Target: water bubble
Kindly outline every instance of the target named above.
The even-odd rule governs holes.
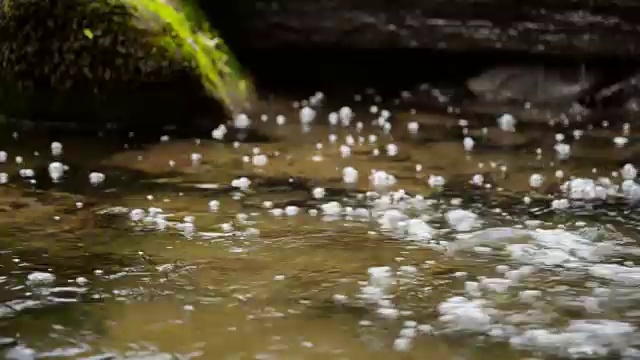
[[[353,117],[353,112],[351,108],[346,106],[343,106],[339,111],[339,116],[341,124],[345,127],[349,125]]]
[[[399,310],[394,308],[388,307],[383,307],[378,309],[377,309],[376,313],[381,317],[383,318],[390,319],[397,319],[399,316]]]
[[[419,123],[415,121],[407,123],[407,127],[408,131],[412,134],[416,134],[419,130]]]
[[[91,185],[96,186],[100,185],[104,181],[106,177],[103,173],[97,172],[91,172],[89,175],[89,181]]]
[[[309,102],[312,106],[316,106],[318,105],[322,102],[325,97],[325,96],[322,92],[318,91],[317,91],[314,95],[310,97]]]
[[[393,349],[396,351],[403,352],[407,352],[411,349],[412,343],[412,339],[409,337],[402,337],[402,336],[395,339],[393,345]]]
[[[571,147],[569,144],[563,143],[557,143],[554,147],[558,159],[563,160],[567,159],[570,156],[571,152]]]
[[[20,169],[19,171],[19,175],[24,178],[32,178],[36,175],[35,174],[34,170],[30,169]]]
[[[217,212],[218,211],[220,206],[220,202],[217,200],[212,200],[208,202],[209,211],[213,212]]]
[[[445,180],[443,176],[434,175],[430,175],[427,181],[428,185],[433,188],[440,188],[444,186],[445,182]]]
[[[227,132],[227,129],[225,125],[222,124],[217,127],[217,128],[213,130],[211,134],[213,139],[221,141],[224,137]]]
[[[232,180],[231,185],[233,187],[238,188],[244,191],[246,191],[249,187],[251,183],[251,179],[250,181],[247,177],[242,177]]]
[[[386,147],[387,155],[391,157],[393,157],[397,155],[398,153],[398,149],[397,145],[393,144],[388,144]]]
[[[298,214],[299,212],[299,208],[296,206],[286,206],[284,210],[286,215],[289,216],[294,216]]]
[[[372,186],[377,189],[385,189],[396,184],[397,180],[394,176],[384,171],[378,171],[374,170],[370,176],[369,179]]]
[[[355,140],[353,136],[351,135],[347,135],[345,139],[345,143],[350,147],[355,146]]]
[[[554,199],[551,204],[551,208],[557,210],[562,210],[566,209],[570,207],[570,204],[568,199]]]
[[[629,163],[628,163],[626,164],[625,164],[621,171],[621,174],[624,180],[631,180],[636,178],[638,173],[638,171],[634,165]]]
[[[4,173],[0,173],[0,185],[3,185],[8,183],[9,181],[9,176],[8,174],[3,172]]]
[[[498,126],[501,130],[510,132],[514,132],[516,131],[515,127],[516,123],[516,119],[510,114],[506,113],[502,115],[497,119]]]
[[[54,282],[56,278],[54,274],[49,273],[45,272],[31,272],[27,277],[27,282],[30,284],[48,284]]]
[[[477,174],[473,176],[471,182],[472,184],[478,186],[482,186],[484,181],[484,178],[482,174]]]
[[[319,199],[323,198],[326,194],[326,192],[324,188],[319,188],[319,187],[313,189],[312,194],[315,199]]]
[[[192,153],[190,157],[193,167],[199,165],[202,159],[202,154],[198,153]]]
[[[253,165],[258,167],[262,167],[267,165],[268,159],[266,155],[264,154],[258,154],[253,156],[252,161]]]
[[[309,107],[305,107],[300,110],[300,121],[304,124],[309,124],[314,120],[316,115],[316,111]]]
[[[52,142],[50,146],[52,156],[59,156],[62,154],[63,150],[63,145],[59,142]]]
[[[281,126],[285,124],[286,122],[286,117],[283,115],[277,115],[276,117],[276,121],[277,125]]]
[[[358,171],[352,167],[345,167],[342,171],[343,178],[343,182],[347,184],[354,184],[357,182],[358,178]]]
[[[534,188],[538,188],[542,185],[544,181],[544,177],[540,174],[534,174],[530,176],[529,183],[530,187]]]
[[[575,129],[572,134],[575,140],[579,140],[584,134],[584,131],[579,129]]]
[[[233,124],[235,128],[242,129],[246,129],[250,127],[251,123],[251,121],[249,117],[245,114],[241,113],[241,114],[236,115],[233,120]]]
[[[64,173],[64,166],[62,163],[58,162],[53,162],[49,164],[48,169],[49,176],[50,176],[53,182],[59,182],[62,177]]]
[[[280,208],[273,208],[275,209],[270,209],[269,212],[274,216],[278,217],[283,215],[284,214],[284,210]]]
[[[451,227],[460,232],[469,231],[477,224],[478,215],[472,212],[466,210],[458,209],[448,211],[445,215],[445,218]]]
[[[345,158],[350,156],[351,154],[351,149],[349,146],[345,145],[341,145],[339,149],[341,156],[341,157]]]
[[[623,147],[629,142],[629,139],[626,137],[620,136],[618,136],[614,138],[613,141],[616,147],[622,148]]]
[[[195,225],[191,222],[184,222],[179,225],[179,229],[181,227],[183,236],[188,239],[192,239],[196,232]]]
[[[465,137],[463,141],[463,146],[465,150],[465,151],[469,151],[473,150],[475,142],[474,141],[471,137]]]
[[[520,300],[521,301],[527,303],[533,303],[534,301],[542,296],[542,292],[539,290],[523,290],[521,291],[520,291],[518,296]]]
[[[331,126],[336,126],[338,123],[340,119],[338,113],[334,112],[330,112],[328,116],[328,121]]]
[[[144,219],[145,215],[146,215],[144,210],[140,209],[134,209],[130,211],[129,216],[132,221],[137,222],[138,222]]]
[[[245,224],[247,221],[249,217],[249,215],[245,213],[237,213],[236,216],[237,221],[242,224]]]

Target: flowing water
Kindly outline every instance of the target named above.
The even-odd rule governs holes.
[[[632,163],[640,149],[635,125],[617,121],[592,124],[562,117],[548,123],[515,122],[495,115],[466,117],[412,112],[401,104],[383,103],[370,92],[354,100],[333,103],[314,96],[312,111],[283,98],[263,103],[246,118],[236,118],[234,126],[185,137],[170,129],[149,141],[140,132],[117,137],[111,129],[87,136],[61,135],[6,125],[2,132],[0,176],[0,348],[6,359],[406,359],[639,358],[640,284],[638,215],[634,203],[639,194]]]

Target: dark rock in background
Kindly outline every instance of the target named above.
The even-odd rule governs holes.
[[[338,84],[346,93],[365,84],[388,90],[411,89],[424,81],[434,79],[459,84],[493,66],[528,61],[547,64],[560,57],[577,64],[600,57],[634,61],[640,51],[640,2],[633,0],[326,0],[225,1],[198,0],[214,25],[258,81],[269,82],[276,87],[289,81],[308,87],[310,92],[327,88],[327,83]],[[114,7],[108,12],[87,9],[98,0],[11,0],[11,16],[0,11],[0,112],[12,117],[61,122],[115,122],[151,124],[181,123],[191,118],[208,117],[219,110],[214,101],[204,95],[198,80],[183,63],[160,60],[167,57],[157,53],[144,30],[129,28],[127,17]],[[606,75],[605,83],[619,81],[625,74]],[[83,32],[84,27],[91,29],[96,36],[91,40]],[[617,70],[617,65],[606,63],[600,67]]]
[[[504,102],[515,101],[524,102],[528,101],[537,104],[564,103],[570,104],[579,100],[583,95],[597,84],[598,75],[594,72],[579,68],[567,69],[548,69],[540,67],[500,67],[492,69],[468,80],[467,87],[479,98],[485,101]]]
[[[640,53],[640,2],[633,0],[375,0],[294,0],[255,1],[241,0],[223,2],[200,0],[201,4],[226,37],[238,47],[257,48],[291,47],[402,48],[445,49],[460,51],[503,50],[575,56],[632,56]]]

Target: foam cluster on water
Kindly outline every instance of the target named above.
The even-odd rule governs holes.
[[[289,119],[305,132],[315,124],[328,128],[330,133],[312,141],[314,155],[305,161],[322,162],[334,152],[337,164],[330,183],[315,182],[308,190],[308,202],[303,205],[260,198],[258,210],[229,210],[227,200],[237,205],[248,199],[260,184],[252,175],[238,176],[225,185],[230,189],[230,199],[203,197],[193,215],[179,216],[155,207],[119,209],[136,229],[179,233],[186,240],[203,242],[227,240],[232,251],[241,252],[270,240],[261,237],[260,222],[292,227],[300,220],[333,225],[390,240],[408,255],[419,249],[432,257],[424,262],[381,264],[368,268],[355,294],[337,293],[331,298],[337,305],[354,304],[368,309],[376,320],[362,320],[361,326],[374,326],[376,321],[403,324],[391,346],[397,351],[410,351],[421,335],[465,335],[505,342],[518,349],[532,350],[543,355],[575,358],[637,355],[638,333],[633,322],[607,320],[607,311],[639,300],[635,287],[640,286],[640,267],[629,261],[621,261],[624,256],[638,256],[638,251],[623,239],[601,236],[610,232],[597,224],[561,224],[533,219],[498,208],[472,206],[468,201],[444,195],[450,179],[434,172],[429,174],[421,164],[410,164],[420,176],[423,192],[402,189],[403,177],[394,166],[385,167],[383,160],[393,162],[405,155],[406,148],[394,139],[394,113],[373,104],[364,115],[348,106],[322,110],[323,94],[317,93],[307,100],[295,103],[296,113]],[[626,204],[640,200],[640,186],[635,182],[638,172],[633,164],[627,164],[610,175],[593,171],[591,176],[583,174],[577,176],[564,166],[577,151],[566,134],[556,133],[550,146],[553,167],[550,175],[535,168],[525,174],[521,204],[531,208],[534,202],[541,202],[559,216],[579,205],[591,205],[622,199]],[[458,119],[462,136],[461,149],[473,167],[465,181],[471,190],[492,190],[498,178],[510,175],[511,168],[497,160],[474,164],[472,159],[489,132],[487,128],[472,136],[468,120]],[[289,154],[265,153],[258,146],[239,155],[245,168],[260,174]],[[516,133],[521,126],[513,114],[501,114],[494,122],[501,134]],[[450,260],[464,260],[483,269],[477,272],[472,265],[440,277],[435,267]],[[228,123],[237,130],[246,130],[258,123],[245,114],[238,114]],[[409,292],[421,301],[430,296],[439,296],[426,310],[402,298],[402,291]],[[416,121],[409,121],[404,130],[414,138],[426,127]],[[264,116],[259,118],[265,123],[273,118],[277,126],[291,125],[283,114]],[[563,319],[558,306],[580,311],[579,319]],[[365,167],[353,159],[365,153],[380,166]],[[211,132],[213,140],[223,140],[228,131],[226,125],[220,125]],[[63,176],[58,158],[49,168],[51,178]],[[341,187],[347,195],[335,197],[328,185]],[[195,166],[204,161],[200,153],[191,153],[191,160]],[[213,225],[201,226],[201,219],[208,216],[218,221]],[[105,179],[92,172],[89,179],[94,186]],[[548,185],[556,185],[559,191],[549,196],[544,193]],[[530,150],[537,160],[543,159],[543,149]],[[584,130],[576,129],[572,134],[576,142],[584,135]],[[612,146],[627,146],[626,138],[613,140]],[[420,317],[414,312],[416,308],[432,316]],[[424,273],[432,270],[436,279],[426,279]],[[242,150],[247,145],[236,142],[233,148]],[[285,281],[284,275],[277,275],[274,280]]]

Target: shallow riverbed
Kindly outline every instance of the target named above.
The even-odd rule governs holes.
[[[311,108],[283,99],[262,104],[247,118],[237,118],[224,128],[186,138],[170,130],[143,145],[140,133],[117,138],[109,129],[98,135],[53,137],[31,129],[3,129],[0,158],[0,214],[0,350],[7,359],[61,358],[70,359],[483,359],[640,357],[640,318],[639,218],[635,203],[640,196],[633,164],[640,150],[636,125],[622,121],[589,124],[566,117],[531,123],[492,116],[468,117],[415,113],[399,105],[378,103],[372,94],[338,105],[314,95]]]

